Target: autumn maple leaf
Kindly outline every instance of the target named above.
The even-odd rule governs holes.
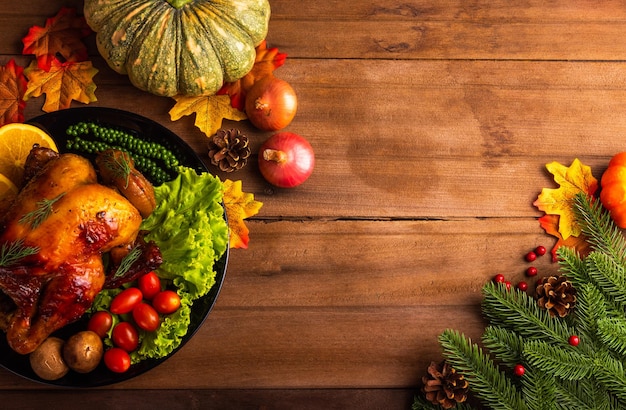
[[[64,7],[54,16],[47,19],[44,27],[36,26],[31,27],[28,33],[22,40],[24,45],[23,54],[34,54],[37,58],[39,67],[43,70],[49,70],[51,67],[55,58],[60,58],[64,61],[73,62],[79,62],[87,60],[88,56],[86,45],[81,40],[92,32],[90,28],[83,17],[76,14],[76,9]]]
[[[230,236],[230,248],[247,248],[249,241],[249,230],[245,224],[244,220],[258,213],[263,204],[254,200],[254,195],[250,193],[244,193],[242,190],[242,181],[232,181],[227,179],[223,183],[224,188],[223,199],[229,226]]]
[[[68,62],[62,63],[54,57],[49,71],[41,69],[34,60],[25,70],[25,74],[28,79],[28,87],[24,96],[24,100],[46,94],[45,102],[42,109],[46,112],[56,111],[62,109],[69,108],[73,100],[87,104],[98,100],[95,95],[96,86],[92,79],[99,71],[93,67],[91,61],[79,62]]]
[[[176,121],[183,116],[191,115],[195,113],[195,125],[208,136],[215,134],[221,126],[223,119],[228,119],[238,121],[246,119],[246,115],[242,112],[231,106],[229,97],[224,95],[212,95],[208,96],[193,97],[179,96],[174,97],[176,104],[170,109],[169,113],[172,121]]]
[[[268,75],[273,75],[274,70],[280,67],[284,64],[287,57],[286,53],[280,53],[277,48],[267,48],[266,40],[263,40],[256,48],[256,56],[255,63],[251,71],[238,81],[227,83],[218,91],[217,95],[230,95],[232,106],[243,112],[245,105],[245,97],[247,93],[256,81]]]
[[[581,232],[581,228],[576,221],[573,205],[574,198],[579,192],[583,192],[589,195],[594,195],[598,188],[598,183],[597,179],[593,177],[590,167],[583,164],[576,158],[569,167],[567,167],[557,162],[551,162],[545,166],[554,177],[555,182],[560,186],[556,189],[544,188],[541,192],[537,199],[533,204],[540,210],[548,214],[560,216],[558,224],[558,231],[565,241],[571,236],[579,236]]]
[[[559,220],[560,219],[559,215],[546,214],[539,219],[540,226],[544,229],[546,233],[555,237],[558,239],[551,251],[552,259],[553,263],[558,261],[557,250],[562,246],[574,248],[581,257],[588,255],[591,250],[591,248],[586,236],[583,233],[578,236],[571,236],[566,239],[562,237],[558,230]]]
[[[284,64],[287,55],[279,52],[277,48],[268,49],[265,39],[256,48],[256,58],[252,70],[238,81],[227,83],[214,95],[193,97],[187,96],[175,96],[176,104],[169,112],[171,120],[175,121],[184,116],[196,114],[195,125],[208,136],[215,134],[221,126],[223,119],[238,121],[247,119],[244,109],[246,93],[258,79],[268,75],[272,75],[274,70]]]
[[[6,65],[0,67],[0,125],[4,125],[9,123],[20,122],[24,122],[24,114],[25,102],[23,99],[27,86],[27,82],[24,74],[24,70],[21,66],[17,65],[12,58]]]

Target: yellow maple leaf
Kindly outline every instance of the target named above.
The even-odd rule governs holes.
[[[46,112],[51,112],[70,107],[73,100],[87,104],[98,100],[95,95],[96,86],[92,78],[99,72],[90,61],[78,62],[68,62],[62,63],[55,58],[52,62],[49,70],[42,70],[35,60],[25,69],[24,73],[28,79],[27,89],[24,96],[25,101],[31,97],[38,97],[46,93],[45,102],[42,109]]]
[[[224,118],[237,121],[246,120],[247,116],[243,112],[231,106],[230,96],[226,95],[211,95],[209,96],[192,97],[186,96],[175,96],[176,103],[169,112],[172,121],[175,121],[184,116],[196,114],[195,121],[195,126],[199,128],[203,133],[210,137],[220,129]]]
[[[573,198],[581,191],[593,196],[598,188],[598,181],[592,174],[590,167],[583,164],[576,158],[569,167],[567,167],[557,162],[552,162],[546,165],[547,170],[554,176],[555,181],[560,187],[555,189],[543,188],[537,199],[533,204],[540,210],[551,215],[559,215],[558,230],[564,240],[566,240],[571,236],[579,236],[581,232],[581,228],[576,222],[573,207]]]
[[[257,214],[262,206],[262,202],[254,201],[254,195],[250,193],[244,193],[242,190],[242,181],[233,181],[226,179],[223,183],[224,189],[223,200],[226,211],[230,233],[230,248],[247,248],[249,240],[249,230],[245,224],[244,219]]]

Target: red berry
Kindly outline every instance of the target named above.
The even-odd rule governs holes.
[[[522,281],[517,284],[517,288],[522,291],[526,291],[528,288],[528,284],[526,282]]]
[[[510,290],[512,285],[513,284],[509,281],[506,281],[504,282],[507,290]]]
[[[543,246],[539,246],[535,249],[535,253],[539,256],[542,256],[546,254],[547,251],[545,247]]]
[[[502,274],[498,274],[496,275],[495,275],[494,279],[493,279],[495,283],[504,283],[505,281],[505,276]]]
[[[525,259],[529,262],[535,261],[537,257],[537,255],[534,251],[530,251],[532,252],[527,253],[525,257]]]
[[[523,376],[525,373],[525,369],[523,365],[519,364],[516,364],[514,368],[514,374],[519,377]]]
[[[537,268],[533,266],[527,268],[526,272],[527,276],[536,276],[538,272]]]
[[[578,346],[579,342],[580,341],[578,336],[577,335],[573,335],[569,337],[568,342],[570,345],[575,347]]]

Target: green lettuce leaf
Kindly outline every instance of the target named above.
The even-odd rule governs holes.
[[[224,210],[222,204],[223,186],[219,179],[207,173],[198,175],[193,169],[183,168],[179,176],[174,180],[155,188],[155,194],[158,206],[154,211],[142,224],[141,228],[150,232],[145,239],[155,241],[160,248],[163,256],[163,263],[156,272],[161,278],[172,280],[181,292],[188,293],[192,301],[208,293],[215,282],[214,264],[224,253],[228,244],[228,229],[224,216]]]
[[[173,180],[154,188],[158,205],[151,215],[143,221],[140,229],[150,231],[144,238],[154,241],[160,248],[163,258],[163,264],[155,271],[164,284],[173,284],[181,298],[181,306],[175,313],[163,317],[159,328],[154,332],[140,331],[140,347],[131,354],[132,364],[148,358],[160,358],[168,355],[179,346],[189,327],[193,301],[207,294],[215,283],[214,265],[226,251],[228,244],[228,229],[222,204],[223,186],[219,179],[207,173],[198,174],[191,168],[181,167],[179,175]],[[119,293],[119,289],[102,290],[92,308],[92,312],[109,309],[112,298]],[[129,318],[114,316],[114,324]],[[111,345],[111,341],[107,337],[104,344]]]

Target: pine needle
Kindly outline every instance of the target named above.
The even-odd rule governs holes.
[[[594,199],[584,193],[578,193],[574,199],[574,211],[583,233],[589,238],[588,241],[595,250],[605,253],[611,256],[623,266],[626,262],[626,240],[619,229],[613,222],[608,211],[602,207],[600,201]]]
[[[544,309],[539,308],[535,300],[524,292],[507,290],[503,285],[490,282],[483,287],[484,298],[482,306],[483,314],[489,321],[491,325],[507,329],[516,332],[523,338],[534,338],[548,340],[566,340],[574,332],[565,322],[554,318]]]
[[[528,409],[520,394],[504,373],[500,371],[487,354],[483,353],[482,349],[456,331],[448,330],[440,335],[439,340],[444,350],[444,355],[454,368],[469,381],[471,391],[486,405],[492,408],[514,410],[524,410]]]
[[[522,361],[521,354],[523,346],[523,338],[516,333],[510,330],[494,326],[488,326],[485,330],[485,332],[482,337],[483,345],[504,364],[511,368]]]
[[[579,380],[587,377],[591,375],[594,369],[594,365],[593,360],[589,359],[586,355],[580,353],[574,348],[570,346],[566,347],[552,342],[533,340],[524,344],[523,354],[527,362],[532,366],[545,373],[561,379],[570,380]]]

